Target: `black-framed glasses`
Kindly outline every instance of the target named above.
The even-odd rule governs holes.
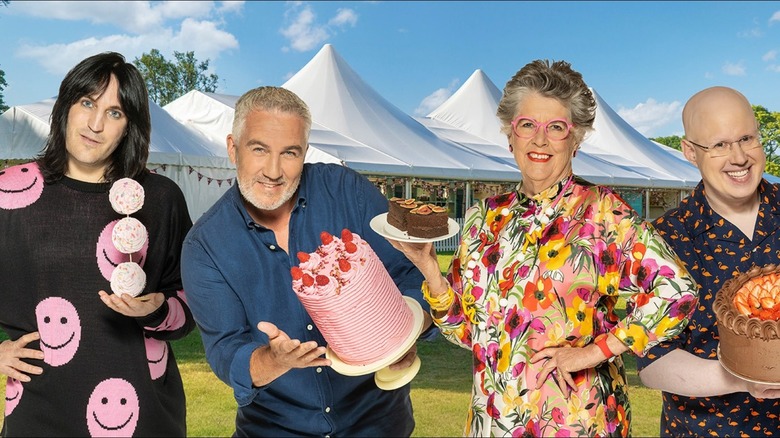
[[[757,135],[745,135],[734,141],[721,141],[711,146],[704,146],[688,139],[684,139],[689,143],[702,149],[709,153],[711,157],[721,157],[729,155],[732,151],[733,145],[738,144],[741,148],[743,152],[746,152],[762,147],[760,140]]]

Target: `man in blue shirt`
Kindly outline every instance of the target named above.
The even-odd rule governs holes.
[[[700,287],[699,304],[686,330],[671,342],[659,344],[637,360],[641,380],[647,386],[662,390],[663,406],[660,436],[751,436],[780,435],[779,407],[780,387],[752,383],[733,376],[722,367],[717,359],[718,333],[713,305],[716,294],[726,281],[741,272],[745,272],[754,265],[780,264],[780,187],[763,179],[766,158],[759,136],[758,125],[751,106],[742,94],[730,88],[712,87],[695,94],[682,110],[685,135],[682,145],[685,157],[699,168],[703,179],[690,196],[655,221],[654,225],[686,265]]]
[[[278,87],[262,87],[248,92],[237,101],[232,133],[227,138],[228,153],[237,170],[237,183],[194,225],[185,242],[182,257],[182,274],[189,305],[200,329],[209,363],[218,377],[232,387],[238,404],[235,436],[282,436],[299,435],[322,436],[409,436],[414,428],[409,383],[396,390],[378,390],[373,375],[346,377],[333,371],[325,354],[325,340],[293,291],[290,268],[297,264],[296,253],[316,250],[322,230],[338,236],[345,227],[369,242],[402,292],[418,300],[426,313],[425,329],[430,326],[430,316],[420,291],[422,276],[405,257],[368,226],[372,217],[387,211],[387,200],[366,178],[347,168],[332,164],[303,164],[312,119],[306,104],[291,91]],[[414,347],[391,368],[400,369],[411,365],[417,352]]]

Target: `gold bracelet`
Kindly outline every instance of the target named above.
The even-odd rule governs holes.
[[[424,299],[428,302],[431,309],[438,312],[443,312],[448,310],[452,305],[454,301],[454,291],[448,282],[448,288],[446,292],[436,297],[432,297],[430,294],[430,290],[427,281],[423,281],[422,287],[421,287]]]

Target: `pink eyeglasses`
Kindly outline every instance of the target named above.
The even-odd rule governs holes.
[[[567,138],[574,125],[565,119],[556,119],[550,120],[543,124],[530,117],[521,115],[511,122],[515,135],[519,138],[533,138],[541,127],[549,139],[558,141]]]

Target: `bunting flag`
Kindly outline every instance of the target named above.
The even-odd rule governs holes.
[[[188,175],[191,175],[192,173],[196,173],[197,179],[200,182],[205,178],[208,186],[214,181],[220,188],[224,183],[231,187],[235,179],[236,178],[223,178],[221,179],[217,178],[209,177],[199,172],[192,166],[187,166]],[[158,167],[149,170],[153,173],[158,173],[158,170],[166,171],[168,165],[163,164]]]

